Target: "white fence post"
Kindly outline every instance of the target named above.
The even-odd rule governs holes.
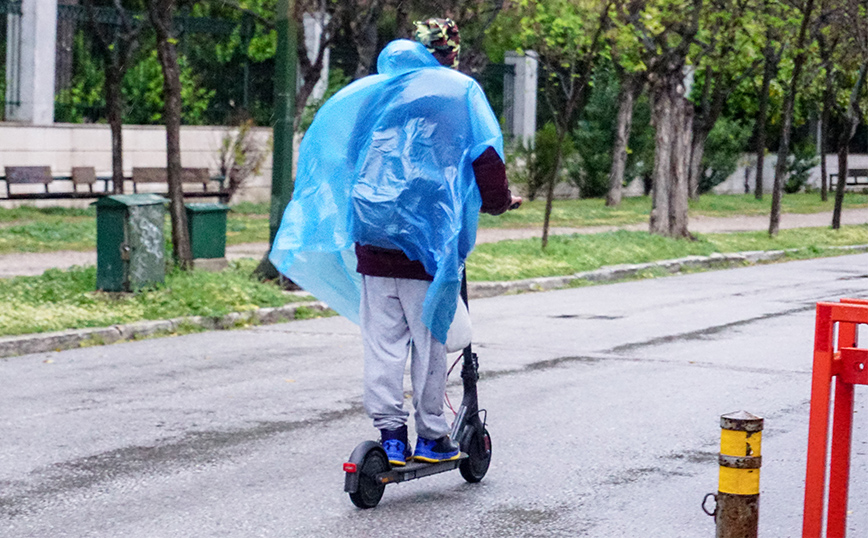
[[[506,51],[504,63],[514,67],[514,77],[512,105],[512,117],[507,119],[507,123],[513,136],[527,147],[533,146],[536,129],[538,56],[534,51],[526,51],[523,55],[510,51]],[[504,96],[505,101],[508,96]]]
[[[322,39],[322,35],[325,28],[329,21],[330,15],[323,11],[322,12],[308,13],[303,13],[304,35],[305,43],[308,53],[308,57],[311,62],[315,62]],[[328,87],[329,68],[330,58],[330,49],[328,48],[324,51],[323,60],[323,65],[319,80],[314,87],[311,94],[308,99],[308,104],[315,101],[323,99]],[[299,88],[303,82],[300,75],[301,71],[299,68]]]
[[[48,125],[53,123],[54,117],[57,11],[57,0],[23,0],[20,15],[10,14],[7,19],[6,121],[16,121],[37,125]]]

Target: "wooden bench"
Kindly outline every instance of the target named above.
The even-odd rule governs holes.
[[[228,197],[223,188],[223,182],[219,180],[217,190],[208,188],[217,180],[211,178],[208,168],[182,168],[181,179],[182,184],[201,184],[201,191],[190,191],[184,190],[184,197],[216,197],[223,201]],[[162,167],[134,167],[132,172],[133,192],[138,194],[140,184],[159,184],[168,186],[167,169]],[[160,189],[160,194],[167,194],[167,188]]]
[[[73,167],[69,176],[53,176],[49,166],[6,166],[4,176],[0,176],[0,180],[4,180],[6,187],[6,198],[0,197],[0,200],[78,199],[95,198],[112,194],[110,190],[111,177],[97,177],[94,167]],[[223,178],[212,178],[207,168],[183,168],[181,181],[184,186],[184,196],[192,198],[215,197],[225,203],[228,199],[228,195],[224,189]],[[145,189],[145,192],[152,192],[167,195],[167,168],[134,167],[132,177],[125,180],[132,180],[134,193],[139,193],[139,187],[148,184],[160,184],[158,188]],[[72,181],[72,191],[67,188],[63,190],[51,189],[51,185],[59,181]],[[104,181],[105,185],[102,191],[94,191],[94,185],[99,181]],[[25,189],[21,187],[27,186],[42,185],[42,192],[35,192],[33,188]],[[188,190],[186,185],[201,185],[201,189],[193,188]]]
[[[72,169],[71,176],[53,176],[49,166],[6,166],[5,171],[5,176],[1,178],[5,181],[7,199],[55,199],[78,198],[94,198],[106,195],[109,187],[110,178],[97,178],[94,167],[76,167]],[[73,191],[51,191],[48,186],[57,180],[72,180]],[[42,183],[44,192],[13,192],[13,185],[37,185]],[[103,192],[94,192],[93,185],[98,181],[105,181],[105,187]],[[85,193],[78,190],[78,185],[86,185],[88,189]]]
[[[849,187],[864,187],[868,188],[868,169],[852,168],[848,170],[845,186]],[[834,189],[837,183],[838,173],[830,173],[829,175],[831,188]]]

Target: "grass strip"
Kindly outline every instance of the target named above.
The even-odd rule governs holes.
[[[651,198],[646,196],[625,198],[618,207],[607,207],[603,199],[556,200],[552,206],[551,227],[619,226],[647,222],[651,207]],[[717,195],[707,194],[689,202],[691,216],[731,217],[749,215],[769,215],[771,207],[771,195],[759,201],[752,195]],[[497,216],[480,215],[480,228],[542,228],[544,217],[545,201],[538,199],[533,201],[525,201],[520,209]],[[799,214],[831,212],[834,206],[833,196],[824,203],[817,193],[786,194],[782,199],[781,213],[795,213]],[[848,208],[868,207],[868,194],[845,193],[844,212]]]
[[[41,276],[0,279],[0,302],[4,307],[0,312],[0,335],[4,336],[45,332],[77,328],[101,327],[144,320],[153,320],[192,316],[220,316],[233,312],[242,312],[263,307],[275,307],[303,299],[285,293],[276,285],[250,277],[257,262],[253,260],[241,260],[231,263],[229,268],[219,273],[174,270],[167,274],[165,284],[131,294],[96,292],[96,267],[48,270]]]
[[[611,265],[644,263],[695,255],[707,256],[714,253],[728,253],[757,250],[804,249],[806,257],[820,257],[824,247],[868,244],[868,225],[842,227],[838,232],[827,228],[806,228],[782,230],[776,238],[770,238],[766,232],[749,232],[699,235],[696,241],[676,240],[642,232],[618,231],[596,234],[554,236],[549,238],[548,248],[542,252],[539,239],[508,241],[478,245],[467,261],[468,279],[475,281],[506,281],[540,277],[568,275]]]
[[[39,208],[24,206],[12,209],[0,209],[0,254],[19,252],[49,252],[61,250],[94,250],[96,242],[95,210],[91,207],[84,209],[52,208]],[[647,221],[651,206],[650,198],[646,197],[625,198],[619,207],[606,207],[603,199],[557,200],[553,207],[551,221],[552,227],[623,226]],[[259,242],[267,242],[269,234],[268,203],[241,202],[233,206],[227,217],[227,245]],[[767,215],[770,210],[770,197],[758,202],[752,195],[704,195],[697,201],[691,201],[690,215],[726,217],[745,215]],[[495,217],[483,214],[480,218],[480,228],[541,228],[544,217],[544,200],[527,201],[520,209]],[[816,192],[785,195],[782,200],[782,212],[787,213],[814,213],[832,210],[833,201],[822,202]],[[844,212],[849,208],[868,207],[868,194],[846,193],[844,204]],[[167,217],[165,229],[168,241],[171,228]]]
[[[55,215],[38,215],[38,218],[21,219],[6,221],[0,220],[0,254],[42,252],[52,252],[64,250],[85,251],[96,249],[96,219],[92,216],[71,215],[63,217]],[[226,243],[230,245],[268,241],[269,231],[269,220],[265,218],[256,216],[234,215],[230,213],[227,222]],[[164,228],[168,250],[171,250],[171,226],[167,216]]]

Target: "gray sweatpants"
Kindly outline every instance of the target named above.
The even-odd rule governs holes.
[[[450,428],[444,415],[444,397],[447,372],[446,349],[430,332],[421,320],[423,302],[430,283],[426,281],[409,279],[378,277],[362,275],[360,319],[364,350],[364,405],[376,428],[394,430],[406,424],[409,413],[404,410],[403,375],[409,351],[411,355],[411,379],[413,390],[414,415],[417,435],[429,439],[436,439],[448,434]]]

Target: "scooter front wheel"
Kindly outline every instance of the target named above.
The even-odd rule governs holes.
[[[349,492],[350,498],[354,505],[363,509],[373,508],[377,506],[383,495],[386,486],[377,479],[377,475],[386,472],[390,470],[390,466],[382,449],[368,450],[358,468],[358,488],[353,492]]]
[[[467,442],[462,444],[462,450],[468,454],[468,458],[462,461],[459,467],[460,473],[465,480],[470,483],[476,483],[481,481],[487,472],[491,461],[491,440],[489,432],[483,427],[482,432],[475,430],[467,436]]]

